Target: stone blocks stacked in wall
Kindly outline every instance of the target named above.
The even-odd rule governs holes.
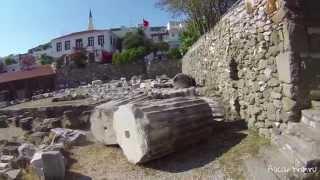
[[[175,60],[165,59],[163,60],[154,60],[147,64],[143,62],[139,63],[134,63],[121,65],[105,64],[99,64],[97,63],[89,64],[84,68],[77,68],[70,66],[66,66],[62,68],[57,70],[57,76],[56,87],[60,88],[67,87],[76,87],[82,84],[86,84],[98,79],[99,80],[108,81],[118,79],[122,77],[126,77],[128,79],[135,75],[141,75],[146,78],[154,78],[157,76],[165,74],[169,76],[169,77],[173,77],[177,74],[181,72],[181,64],[180,60]]]
[[[297,121],[300,117],[300,110],[308,106],[307,100],[302,98],[305,93],[302,87],[301,78],[303,79],[302,62],[299,56],[306,44],[305,40],[306,34],[301,27],[295,21],[288,18],[289,10],[285,1],[280,1],[256,0],[249,11],[247,6],[248,1],[240,1],[236,4],[225,14],[212,31],[203,36],[190,50],[183,59],[182,64],[182,72],[194,77],[198,84],[206,85],[208,95],[217,95],[222,97],[225,104],[228,119],[232,120],[238,118],[245,119],[250,127],[258,129],[260,134],[269,138],[276,128],[282,130],[286,128],[288,121]],[[270,3],[276,3],[277,10],[270,11]]]

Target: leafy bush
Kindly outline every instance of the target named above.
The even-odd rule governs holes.
[[[54,58],[45,54],[43,54],[42,56],[41,54],[40,61],[41,65],[53,64],[52,63],[54,62]]]
[[[64,55],[62,56],[56,60],[56,68],[60,69],[61,68],[62,68],[64,64],[64,60],[66,56],[67,55]]]
[[[88,63],[87,60],[88,58],[85,51],[81,50],[83,51],[78,51],[72,54],[70,54],[70,60],[74,62],[78,68],[84,68],[87,64]]]
[[[179,49],[180,48],[174,48],[170,49],[168,53],[168,57],[171,59],[175,59],[175,60],[183,58],[182,57],[182,55]]]
[[[146,48],[142,47],[137,47],[139,48],[133,48],[122,51],[124,52],[118,53],[114,53],[113,56],[112,63],[115,64],[119,65],[122,64],[126,64],[131,63],[144,57],[147,53],[147,52]]]
[[[123,39],[122,45],[124,49],[128,49],[137,48],[145,45],[145,40],[146,38],[144,33],[142,32],[144,31],[138,30],[138,32],[131,32],[127,33]]]
[[[188,24],[185,31],[181,33],[181,38],[180,36],[181,43],[180,50],[183,55],[186,54],[190,47],[199,39],[200,35],[199,31],[198,31],[194,25],[190,24]]]
[[[13,59],[14,58],[8,57],[7,58],[6,57],[4,61],[7,66],[18,63]]]
[[[122,46],[124,50],[135,49],[140,47],[144,47],[148,53],[152,51],[153,44],[151,40],[146,37],[142,29],[140,29],[136,32],[130,32],[126,34],[122,41]]]

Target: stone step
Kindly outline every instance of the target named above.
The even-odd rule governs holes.
[[[285,133],[298,137],[304,140],[304,141],[311,142],[315,142],[320,144],[320,131],[318,131],[318,129],[313,128],[303,123],[288,123],[288,128],[286,132]]]
[[[311,127],[316,129],[320,129],[320,111],[318,110],[309,109],[307,110],[302,110],[302,115],[301,122]]]
[[[310,93],[310,98],[313,100],[320,100],[320,90],[311,90]]]
[[[312,108],[315,109],[319,109],[320,111],[320,101],[312,101]]]
[[[206,97],[201,97],[199,98],[207,102],[212,111],[212,116],[213,116],[215,121],[224,121],[224,117],[225,113],[224,108],[222,105],[223,104],[219,102],[219,100],[214,99]]]
[[[320,110],[308,109],[306,110],[302,110],[302,116],[304,116],[310,119],[310,120],[320,122]]]
[[[299,174],[295,174],[292,168],[292,166],[290,162],[285,155],[276,148],[277,147],[271,146],[267,146],[269,147],[264,147],[260,149],[259,154],[259,158],[266,164],[267,170],[271,172],[279,178],[279,179],[284,180],[288,180],[293,178],[294,177],[300,176]]]
[[[268,168],[265,163],[261,160],[257,158],[250,158],[243,161],[246,169],[246,179],[249,180],[280,180],[273,172],[268,170]]]
[[[274,144],[278,146],[280,151],[288,158],[290,163],[295,167],[299,168],[303,167],[307,167],[307,165],[314,160],[320,158],[314,155],[315,150],[313,143],[309,143],[302,140],[294,136],[283,134],[282,135],[276,136],[272,141]]]

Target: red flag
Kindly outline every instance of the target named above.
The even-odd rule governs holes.
[[[143,20],[143,24],[144,28],[148,28],[149,26],[149,21],[148,21],[144,19]]]

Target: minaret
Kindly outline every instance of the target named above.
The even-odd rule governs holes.
[[[88,30],[94,30],[93,19],[91,10],[90,8],[89,19]]]

